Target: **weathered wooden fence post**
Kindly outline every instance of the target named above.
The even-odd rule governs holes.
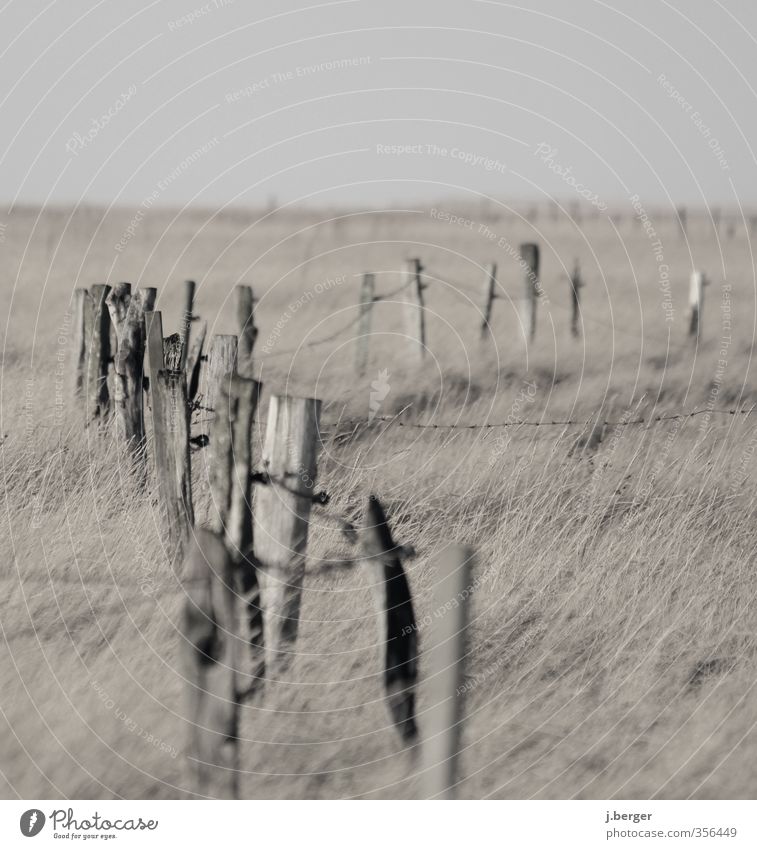
[[[222,379],[229,376],[237,371],[237,363],[238,341],[235,335],[214,334],[211,338],[207,372],[207,390],[206,395],[209,407],[213,409],[215,401],[215,394]]]
[[[197,528],[189,545],[182,571],[182,583],[185,599],[179,623],[182,670],[186,683],[186,709],[189,726],[188,749],[195,794],[213,798],[239,798],[239,756],[238,752],[239,710],[238,672],[240,648],[237,589],[238,572],[221,534]]]
[[[471,575],[473,552],[469,547],[450,545],[439,555],[434,592],[434,620],[432,630],[432,643],[427,660],[428,704],[424,721],[423,766],[424,797],[450,799],[456,797],[457,764],[463,720],[464,692],[464,666],[468,620],[467,605],[472,592]]]
[[[239,328],[238,341],[237,368],[239,374],[245,377],[253,377],[254,372],[252,354],[258,331],[254,323],[254,299],[252,287],[248,285],[237,285],[235,289],[238,327]]]
[[[377,611],[379,628],[379,645],[383,651],[383,678],[386,703],[391,720],[406,743],[413,744],[417,738],[415,711],[416,688],[418,673],[418,647],[417,628],[410,589],[402,564],[400,548],[394,543],[383,507],[375,496],[370,496],[360,534],[360,563],[365,578],[372,590]]]
[[[419,258],[407,259],[405,272],[408,284],[407,288],[405,313],[408,338],[411,340],[411,348],[414,355],[421,362],[426,354],[426,333],[423,289],[425,288],[421,277],[423,269]]]
[[[194,319],[194,302],[196,286],[194,280],[187,280],[184,282],[183,295],[183,309],[181,317],[181,328],[180,333],[182,345],[181,352],[181,360],[179,365],[180,369],[185,370],[186,366],[190,343],[191,329],[191,325]]]
[[[107,299],[107,303],[113,325],[116,330],[118,344],[114,364],[114,399],[118,437],[135,457],[144,459],[145,435],[143,389],[143,368],[146,337],[144,311],[152,311],[156,296],[156,288],[140,288],[132,294],[130,284],[120,283],[114,287]]]
[[[482,339],[486,337],[489,332],[493,308],[493,304],[496,297],[496,283],[497,267],[496,263],[491,263],[487,268],[484,284],[483,317],[481,328],[481,335]]]
[[[73,341],[71,370],[72,394],[76,402],[80,402],[84,391],[86,372],[86,319],[87,315],[86,304],[89,294],[85,288],[75,288],[73,299]]]
[[[159,497],[167,529],[169,560],[175,565],[183,555],[188,537],[194,522],[194,515],[192,499],[189,436],[189,414],[184,372],[171,370],[158,370],[152,392],[152,409],[155,462]]]
[[[108,416],[110,409],[110,396],[108,388],[108,374],[111,357],[110,331],[111,327],[109,312],[105,302],[111,288],[107,284],[94,284],[91,289],[87,302],[87,321],[86,384],[87,388],[86,409],[87,423],[96,420],[103,420]]]
[[[145,325],[147,372],[151,394],[157,381],[157,373],[165,368],[163,344],[162,313],[158,311],[151,311],[145,310]]]
[[[572,311],[571,320],[571,333],[574,338],[579,338],[581,334],[580,331],[580,288],[584,285],[581,278],[578,260],[576,260],[573,272],[570,279]]]
[[[693,270],[690,277],[689,298],[689,310],[690,316],[689,335],[698,339],[701,331],[704,289],[706,282],[705,276],[701,271]]]
[[[357,374],[361,376],[365,374],[369,355],[370,335],[371,329],[372,311],[375,295],[375,276],[372,272],[363,275],[361,286],[359,308],[358,335],[356,341],[356,352],[355,365]]]
[[[531,243],[520,244],[519,253],[524,265],[524,287],[521,316],[522,328],[526,340],[531,341],[535,340],[536,328],[537,299],[539,286],[539,248],[537,244]]]
[[[259,577],[264,625],[266,668],[276,678],[290,666],[297,636],[309,519],[314,492],[319,435],[320,400],[315,399],[271,396],[262,459],[264,472],[268,474],[269,484],[259,488],[255,500],[254,523],[255,556],[260,566]]]

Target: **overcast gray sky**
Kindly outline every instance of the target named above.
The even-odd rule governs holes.
[[[0,195],[3,203],[80,202],[164,205],[186,204],[256,204],[269,198],[357,204],[408,202],[460,193],[514,200],[556,197],[569,202],[581,195],[595,204],[624,204],[632,194],[648,205],[679,203],[753,206],[757,200],[757,11],[752,0],[644,1],[536,0],[527,4],[482,0],[406,0],[254,3],[241,0],[99,0],[7,0],[0,9]]]

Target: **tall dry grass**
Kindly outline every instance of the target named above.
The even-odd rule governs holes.
[[[435,553],[449,539],[476,546],[461,795],[473,797],[752,797],[757,787],[753,710],[756,674],[754,544],[756,418],[715,414],[649,424],[648,419],[683,409],[749,407],[757,401],[750,379],[755,289],[745,234],[719,246],[700,221],[688,247],[669,223],[660,222],[674,277],[675,322],[666,325],[647,237],[630,220],[619,225],[620,239],[603,220],[585,223],[585,240],[567,224],[540,221],[547,305],[540,305],[540,338],[525,354],[511,304],[521,292],[518,268],[476,232],[433,220],[421,211],[378,215],[280,214],[250,227],[256,216],[235,212],[210,222],[200,213],[149,217],[110,277],[158,286],[167,332],[178,319],[177,283],[191,275],[200,283],[198,308],[216,333],[234,331],[229,295],[235,282],[251,281],[259,292],[259,361],[265,390],[323,397],[324,441],[317,484],[332,494],[331,512],[356,514],[370,491],[386,502],[397,540],[414,544],[418,556],[406,564],[416,603],[421,650],[430,636]],[[165,560],[154,488],[139,492],[110,435],[83,429],[55,364],[67,342],[64,315],[72,287],[103,278],[127,215],[60,211],[41,216],[21,211],[6,229],[2,289],[10,310],[3,338],[0,557],[3,590],[0,614],[5,660],[0,669],[0,793],[25,797],[173,797],[185,795],[182,688],[175,625],[183,593]],[[269,687],[269,702],[243,709],[243,793],[252,797],[412,796],[420,792],[416,764],[402,748],[384,713],[371,594],[329,512],[314,510],[299,648],[291,679]],[[327,336],[353,317],[359,272],[375,270],[380,294],[395,289],[404,255],[422,255],[433,281],[427,292],[432,356],[421,374],[408,364],[399,304],[378,303],[369,374],[354,377],[350,335],[288,355],[282,351]],[[579,424],[482,429],[412,428],[380,419],[364,426],[378,369],[387,369],[389,388],[378,413],[424,424],[573,420]],[[712,271],[702,342],[695,354],[685,335],[686,276],[692,262]],[[477,299],[486,261],[497,256],[506,296],[495,305],[494,340],[479,341]],[[574,254],[582,256],[586,279],[584,340],[569,338],[567,279]],[[609,426],[595,451],[581,451],[575,441],[602,419],[645,418],[647,425]],[[197,521],[210,510],[203,452],[192,454]],[[717,278],[720,249],[727,258],[732,326],[723,369],[724,293]],[[524,222],[507,215],[488,223],[516,244],[530,232]],[[292,310],[294,300],[340,274],[346,279]],[[269,331],[288,312],[283,333],[263,355]],[[419,725],[427,704],[420,684]]]

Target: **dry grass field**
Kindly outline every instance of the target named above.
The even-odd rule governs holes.
[[[269,392],[316,396],[325,402],[318,486],[330,491],[333,510],[355,513],[372,491],[386,503],[397,539],[418,549],[406,566],[419,620],[432,616],[434,557],[446,540],[476,546],[460,796],[478,798],[753,798],[757,792],[757,574],[754,567],[757,417],[711,412],[757,404],[751,365],[757,311],[752,251],[747,226],[691,217],[687,241],[673,218],[648,211],[665,257],[627,207],[616,219],[586,217],[577,225],[544,209],[531,222],[507,209],[448,202],[435,207],[470,219],[470,225],[449,222],[427,207],[396,210],[150,211],[138,222],[122,253],[114,249],[134,217],[134,210],[15,210],[1,231],[0,297],[9,318],[2,329],[0,591],[0,794],[4,797],[173,798],[186,796],[182,689],[175,625],[183,593],[164,559],[155,491],[136,491],[109,438],[87,431],[70,399],[66,360],[71,340],[67,313],[73,288],[107,280],[158,286],[166,333],[177,329],[181,280],[198,281],[197,309],[212,333],[236,332],[230,295],[235,283],[252,283],[257,296],[258,358],[266,411]],[[420,791],[413,761],[386,720],[370,592],[329,514],[314,510],[298,654],[290,680],[270,685],[268,701],[242,710],[242,794],[254,798],[414,797]],[[420,370],[409,356],[399,295],[376,303],[369,370],[362,379],[353,374],[355,324],[337,333],[355,317],[361,273],[376,272],[378,295],[395,291],[408,256],[421,256],[428,276],[429,357]],[[516,316],[523,274],[511,251],[522,241],[540,242],[543,290],[536,343],[524,348]],[[672,415],[683,410],[704,410],[694,417],[608,428],[593,452],[570,451],[588,422]],[[702,336],[697,347],[687,338],[688,277],[692,266],[709,272]],[[489,338],[480,339],[484,265],[497,260],[501,287]],[[568,274],[577,258],[583,271],[583,336],[571,338]],[[195,452],[193,472],[197,522],[208,516],[208,487],[203,452]],[[412,428],[382,419],[400,413],[406,424],[545,423],[504,429]],[[386,370],[378,419],[367,425],[373,382]],[[670,267],[670,299],[660,288],[660,263]],[[424,686],[420,685],[419,724],[423,730]]]

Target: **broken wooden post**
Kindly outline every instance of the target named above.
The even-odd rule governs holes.
[[[181,349],[179,368],[184,371],[186,365],[190,342],[191,328],[192,321],[194,320],[194,301],[196,285],[193,280],[185,280],[183,288],[183,306],[180,325]]]
[[[367,273],[363,275],[361,286],[359,305],[358,334],[356,341],[356,352],[355,365],[357,374],[361,376],[365,374],[368,360],[372,313],[375,294],[375,274]]]
[[[375,496],[370,496],[360,534],[360,563],[365,578],[371,588],[377,608],[379,631],[379,645],[382,651],[382,660],[385,700],[391,721],[397,728],[404,742],[411,744],[417,740],[415,712],[416,687],[418,674],[418,647],[417,628],[410,589],[401,561],[402,548],[395,546],[383,507]]]
[[[497,267],[496,263],[491,263],[487,268],[484,285],[483,318],[481,328],[481,335],[482,339],[486,337],[489,332],[494,300],[496,297],[496,283]]]
[[[694,337],[696,341],[700,337],[701,330],[703,303],[703,293],[706,282],[705,276],[701,271],[693,270],[690,277],[689,298],[689,312],[690,316],[689,335]]]
[[[468,600],[472,592],[471,576],[473,550],[465,546],[449,545],[438,557],[434,593],[434,620],[425,678],[428,690],[428,707],[424,715],[423,769],[424,798],[450,799],[456,797],[457,764],[463,720],[464,692],[464,666],[468,618],[467,612]]]
[[[238,572],[221,535],[204,529],[197,529],[190,542],[182,571],[182,585],[185,597],[179,623],[181,666],[186,685],[186,709],[189,726],[187,753],[189,758],[192,789],[197,795],[214,798],[238,798],[239,762],[238,754],[239,702],[238,670],[240,649],[238,605],[237,598]]]
[[[536,321],[537,299],[539,288],[539,248],[537,244],[531,243],[520,244],[519,252],[524,266],[524,288],[521,315],[522,332],[526,341],[534,341],[536,332]]]
[[[86,319],[87,315],[86,304],[89,294],[85,288],[75,288],[73,299],[73,343],[71,369],[72,394],[76,402],[80,401],[84,391],[86,371]]]
[[[91,289],[87,302],[86,314],[88,318],[86,352],[86,384],[87,388],[86,405],[86,418],[88,423],[95,420],[103,420],[108,416],[110,409],[110,396],[108,388],[108,374],[111,357],[110,331],[111,327],[109,312],[105,302],[110,290],[108,284],[94,284]]]
[[[207,389],[206,396],[208,400],[208,406],[212,409],[214,405],[217,388],[223,379],[236,372],[237,368],[237,361],[238,341],[235,335],[214,334],[211,338],[207,372]]]
[[[203,356],[203,350],[207,329],[207,322],[203,322],[200,327],[199,331],[193,341],[187,359],[186,374],[188,393],[188,399],[191,404],[197,395],[200,383],[200,375]]]
[[[263,470],[268,475],[269,485],[259,487],[255,500],[254,521],[255,556],[258,563],[264,626],[267,676],[277,678],[290,666],[297,634],[310,511],[314,493],[319,435],[320,403],[318,399],[271,396],[262,456]]]
[[[152,310],[156,296],[156,288],[139,288],[132,294],[130,284],[120,283],[113,288],[107,299],[107,304],[118,339],[118,345],[114,363],[114,399],[118,437],[134,456],[144,458],[145,436],[143,390],[143,368],[145,348],[145,310]]]
[[[175,333],[163,338],[163,354],[166,369],[172,371],[183,371],[182,365],[183,353],[183,341],[181,333]]]
[[[426,356],[426,341],[425,318],[423,290],[425,286],[421,277],[423,269],[420,259],[414,258],[406,261],[407,292],[405,296],[406,304],[405,310],[406,324],[406,333],[411,342],[411,349],[415,357],[421,362]]]
[[[238,339],[237,369],[239,374],[245,377],[253,377],[253,366],[252,353],[257,335],[257,329],[254,323],[254,300],[252,287],[248,285],[239,285],[235,286],[237,319],[239,331]]]
[[[190,530],[194,523],[194,516],[192,500],[189,431],[189,414],[184,373],[179,371],[159,370],[152,394],[152,414],[158,491],[167,531],[169,559],[174,565],[182,556]]]
[[[571,320],[571,333],[574,338],[579,338],[581,334],[580,331],[580,288],[584,285],[581,278],[578,260],[576,260],[572,274],[570,278],[572,311]]]

